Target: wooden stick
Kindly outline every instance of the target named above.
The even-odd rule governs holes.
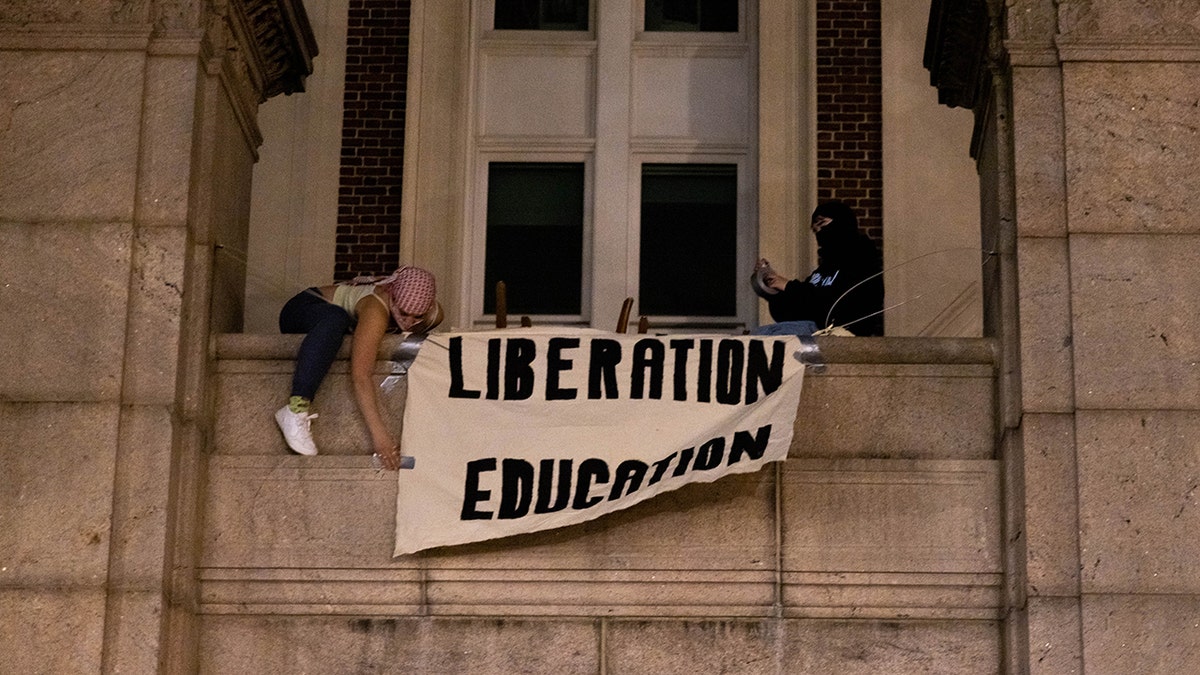
[[[633,297],[627,297],[623,303],[617,323],[616,332],[623,334],[627,332],[630,315],[634,301]]]
[[[503,280],[496,282],[495,295],[496,304],[495,309],[495,326],[499,329],[507,327],[507,301],[506,284]]]

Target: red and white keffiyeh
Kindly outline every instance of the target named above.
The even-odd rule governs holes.
[[[411,316],[423,316],[433,305],[436,298],[436,283],[434,275],[425,269],[413,266],[403,266],[387,277],[358,277],[351,283],[358,284],[370,283],[379,286],[385,286],[389,294],[391,314],[400,327],[407,325],[402,313]]]

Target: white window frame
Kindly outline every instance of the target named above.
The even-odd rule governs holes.
[[[642,192],[642,167],[646,164],[731,164],[736,166],[737,195],[736,244],[737,252],[734,285],[736,295],[735,316],[649,316],[649,323],[657,330],[710,328],[715,329],[729,329],[746,328],[753,324],[758,301],[749,288],[749,277],[757,250],[757,233],[754,216],[756,206],[755,165],[747,152],[711,153],[631,152],[629,167],[629,214],[626,233],[628,250],[626,273],[630,296],[637,299],[640,291],[640,239]],[[688,279],[678,279],[670,282],[686,284]],[[635,312],[640,314],[635,303]]]
[[[592,260],[594,181],[593,159],[590,152],[571,150],[549,150],[533,152],[511,150],[476,153],[473,193],[476,197],[471,210],[471,224],[468,242],[470,253],[470,271],[467,279],[471,310],[471,323],[474,328],[494,327],[497,315],[484,312],[486,294],[494,293],[495,288],[484,288],[486,256],[488,187],[489,165],[494,162],[509,163],[582,163],[584,171],[583,222],[581,261],[581,314],[543,315],[529,315],[535,324],[573,325],[586,326],[591,322]]]

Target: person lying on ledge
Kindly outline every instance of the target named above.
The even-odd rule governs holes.
[[[276,411],[275,418],[289,448],[296,453],[311,456],[319,453],[311,435],[311,421],[319,415],[310,411],[315,394],[333,362],[346,334],[352,333],[350,371],[357,406],[369,430],[374,450],[384,468],[395,470],[400,468],[399,446],[383,420],[373,376],[378,351],[384,334],[391,331],[427,332],[441,321],[441,311],[436,299],[436,282],[432,272],[413,266],[404,266],[388,277],[361,277],[349,282],[309,288],[297,294],[284,305],[279,316],[280,332],[287,334],[305,333],[298,352],[288,404]]]
[[[811,227],[818,244],[818,267],[804,280],[789,280],[776,273],[765,259],[758,260],[752,281],[755,291],[767,301],[770,314],[777,323],[760,327],[751,333],[761,335],[810,335],[819,329],[842,328],[857,336],[877,336],[883,334],[883,308],[884,292],[881,257],[875,243],[859,230],[854,210],[841,201],[830,201],[821,204],[812,212]]]

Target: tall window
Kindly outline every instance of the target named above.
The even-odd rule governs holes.
[[[732,164],[646,164],[642,166],[639,281],[639,312],[651,315],[729,317],[736,314],[737,278],[737,166]]]
[[[588,0],[495,0],[494,29],[499,30],[529,30],[584,31],[588,30]]]
[[[495,313],[495,296],[491,291],[499,280],[507,286],[508,310],[514,313],[536,315],[577,315],[581,313],[581,296],[585,180],[583,163],[548,163],[490,162],[488,168],[485,271],[484,313]]]
[[[747,282],[757,251],[757,0],[477,0],[473,29],[472,84],[465,114],[472,126],[467,143],[469,189],[463,200],[470,230],[465,242],[460,323],[481,328],[494,322],[496,281],[506,281],[509,313],[529,315],[537,325],[611,326],[626,298],[634,298],[636,315],[647,315],[654,330],[741,330],[757,321],[758,302]]]

